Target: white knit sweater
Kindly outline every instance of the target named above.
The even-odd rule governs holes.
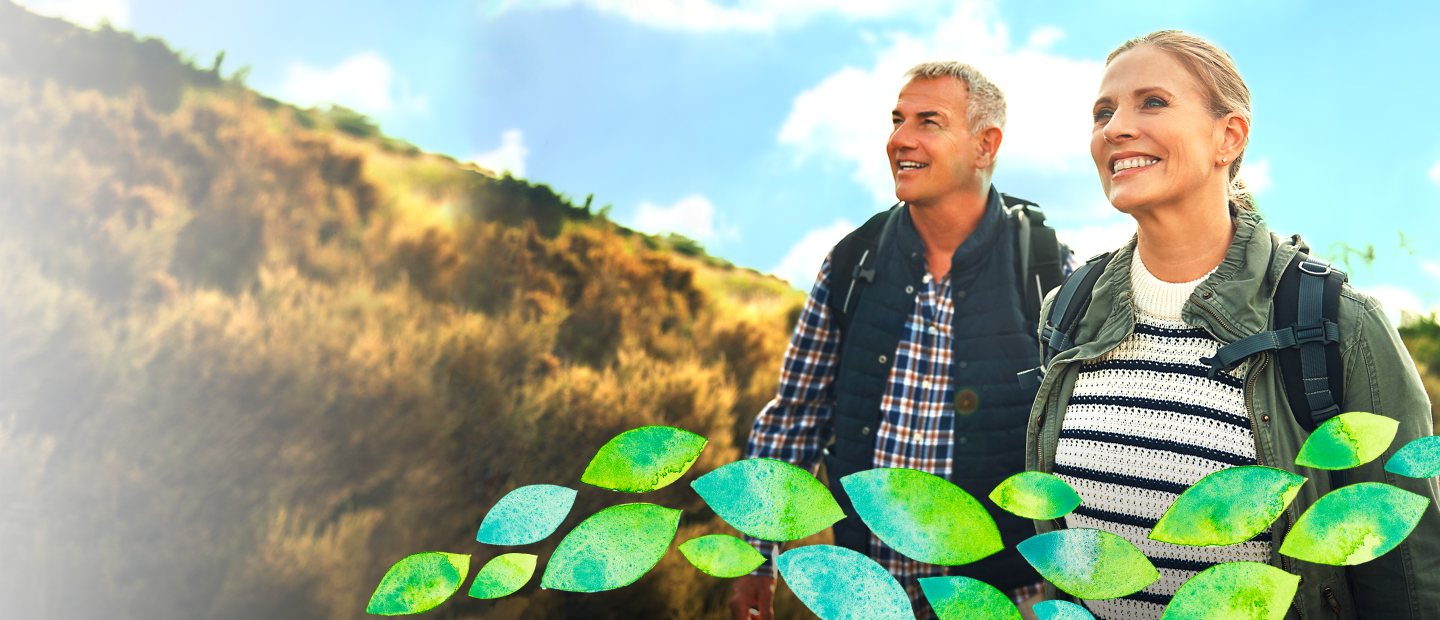
[[[1136,251],[1132,262],[1131,282],[1134,293],[1135,331],[1105,356],[1082,364],[1063,422],[1054,472],[1078,491],[1082,505],[1065,518],[1068,527],[1101,529],[1121,536],[1137,546],[1159,569],[1160,579],[1137,594],[1118,599],[1085,602],[1099,620],[1160,619],[1164,607],[1183,582],[1213,564],[1234,561],[1268,561],[1271,543],[1269,530],[1246,542],[1224,547],[1187,547],[1147,539],[1151,529],[1180,493],[1210,473],[1235,466],[1257,464],[1254,437],[1243,400],[1244,365],[1208,380],[1200,357],[1213,355],[1220,343],[1202,329],[1190,327],[1180,319],[1182,307],[1204,277],[1188,283],[1165,283],[1147,272]]]

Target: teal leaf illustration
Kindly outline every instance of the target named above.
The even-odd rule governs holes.
[[[1432,435],[1416,439],[1410,442],[1398,451],[1390,458],[1385,467],[1386,471],[1413,478],[1428,478],[1440,475],[1440,436]]]
[[[1393,419],[1364,412],[1349,412],[1331,418],[1314,431],[1303,445],[1295,461],[1296,465],[1328,470],[1348,469],[1368,462],[1379,456],[1389,447],[1397,432],[1398,422]]]
[[[862,619],[889,620],[913,620],[914,614],[910,599],[904,590],[888,571],[871,558],[850,549],[828,545],[812,545],[789,550],[778,556],[776,564],[785,582],[799,599],[822,620]]]
[[[367,613],[382,615],[399,615],[420,613],[432,609],[445,601],[459,589],[468,572],[470,555],[439,552],[428,552],[410,555],[393,565],[387,572],[372,596],[366,609]]]
[[[962,565],[999,552],[1004,547],[996,524],[981,504],[962,489],[938,476],[912,469],[896,468],[877,468],[845,476],[840,480],[862,521],[885,543],[901,553],[922,562],[940,565]]]
[[[1025,518],[1044,520],[1057,519],[1071,512],[1081,503],[1081,499],[1072,487],[1056,476],[1041,472],[1021,472],[1005,480],[992,491],[989,498],[1004,510]]]
[[[1132,594],[1155,582],[1160,574],[1140,550],[1123,538],[1105,531],[1085,528],[1058,530],[1032,537],[1017,545],[1017,550],[1046,579],[1065,592],[1083,599],[1111,599]]]
[[[575,592],[592,592],[614,589],[633,583],[657,564],[667,550],[675,535],[682,511],[645,503],[633,503],[606,508],[586,519],[563,538],[548,562],[542,580],[542,587]]]
[[[1382,483],[1357,483],[1327,493],[1300,516],[1292,530],[1286,536],[1280,550],[1282,554],[1306,561],[1331,565],[1354,565],[1370,561],[1398,546],[1417,524],[1429,503],[1428,498]]]
[[[733,536],[721,534],[715,534],[692,539],[680,545],[679,549],[686,559],[695,567],[705,573],[715,577],[728,578],[738,577],[749,573],[764,563],[765,559],[754,547]]]
[[[1188,580],[1181,586],[1164,612],[1161,620],[1282,620],[1286,615],[1299,584],[1299,576],[1265,564],[1256,562],[1231,562],[1212,566]]]
[[[1043,601],[1034,605],[1032,609],[1038,620],[1095,620],[1094,616],[1083,606],[1066,601]]]
[[[1229,545],[1245,541],[1260,533],[1274,521],[1299,492],[1306,478],[1283,470],[1262,466],[1240,466],[1214,472],[1183,492],[1167,510],[1152,531],[1148,538],[1175,544],[1194,546],[1210,546]]]
[[[512,594],[528,582],[533,575],[538,556],[521,553],[512,553],[495,557],[484,566],[476,577],[468,593],[472,598],[487,599],[499,598]]]
[[[843,518],[844,514],[828,490],[810,473],[782,461],[756,458],[742,460],[725,465],[695,480],[691,486],[724,521],[747,535],[770,541],[790,541],[813,535]]]
[[[926,598],[940,620],[969,620],[982,618],[988,620],[1023,620],[1020,612],[1006,594],[984,582],[963,576],[922,578],[918,580]]]
[[[531,485],[518,488],[505,495],[486,515],[477,533],[476,540],[481,543],[499,545],[524,545],[539,541],[552,534],[569,513],[573,505],[577,492],[572,489],[551,485]]]
[[[607,442],[590,462],[582,476],[581,482],[607,489],[626,492],[648,492],[667,486],[680,478],[698,458],[707,443],[706,439],[691,432],[666,426],[646,426],[624,432]]]

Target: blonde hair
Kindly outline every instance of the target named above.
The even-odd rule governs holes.
[[[1207,94],[1209,111],[1217,119],[1231,113],[1239,114],[1249,127],[1251,119],[1251,96],[1232,58],[1219,47],[1200,37],[1176,30],[1162,30],[1129,40],[1111,52],[1106,61],[1106,67],[1120,54],[1142,45],[1149,45],[1171,54],[1195,76]],[[1255,200],[1246,183],[1238,176],[1246,145],[1241,145],[1241,152],[1229,166],[1229,181],[1227,196],[1231,210],[1255,210]]]
[[[1004,130],[1006,122],[1006,105],[1004,93],[977,69],[971,65],[955,61],[931,61],[917,64],[904,74],[905,79],[934,79],[947,76],[955,78],[966,85],[969,93],[966,112],[968,128],[972,134],[977,134],[991,126]]]

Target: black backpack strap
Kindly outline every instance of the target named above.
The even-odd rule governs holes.
[[[1051,307],[1050,314],[1044,317],[1044,326],[1040,329],[1041,366],[1018,374],[1020,384],[1027,389],[1038,388],[1050,362],[1056,355],[1075,346],[1073,339],[1075,326],[1090,304],[1093,288],[1113,255],[1108,252],[1093,257],[1068,277],[1061,286]]]
[[[827,306],[843,333],[848,326],[849,320],[857,303],[859,290],[864,288],[857,281],[874,282],[877,256],[882,241],[894,224],[903,207],[900,202],[887,210],[878,212],[857,229],[842,239],[832,250]]]
[[[1063,282],[1063,257],[1056,230],[1044,224],[1046,216],[1037,203],[1003,193],[1001,197],[1009,215],[1016,219],[1017,237],[1020,261],[1016,269],[1023,283],[1022,296],[1025,306],[1025,316],[1030,320],[1038,320],[1045,294]]]
[[[1286,390],[1287,399],[1298,423],[1308,431],[1312,431],[1325,421],[1340,413],[1339,403],[1343,401],[1343,363],[1339,356],[1338,298],[1347,276],[1322,260],[1299,253],[1286,267],[1277,286],[1274,301],[1274,324],[1283,327],[1253,335],[1220,348],[1213,357],[1200,359],[1210,367],[1206,373],[1213,378],[1216,372],[1233,368],[1246,358],[1262,351],[1276,350],[1279,368]]]

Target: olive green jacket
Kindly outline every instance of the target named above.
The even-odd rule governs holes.
[[[1387,472],[1382,468],[1392,454],[1413,439],[1433,434],[1430,406],[1413,362],[1377,301],[1347,286],[1343,288],[1338,318],[1345,377],[1342,412],[1366,411],[1398,420],[1399,430],[1393,444],[1380,458],[1347,472],[1349,482],[1382,482],[1431,498],[1431,504],[1413,532],[1395,549],[1370,562],[1348,567],[1333,567],[1284,557],[1277,552],[1298,517],[1332,488],[1328,472],[1294,465],[1297,454],[1308,434],[1294,421],[1272,351],[1255,355],[1246,366],[1244,398],[1253,429],[1259,464],[1290,471],[1309,478],[1293,502],[1272,526],[1273,544],[1269,564],[1302,577],[1287,620],[1375,619],[1440,620],[1440,512],[1435,479],[1417,480]],[[1282,240],[1270,232],[1257,213],[1242,212],[1236,216],[1236,232],[1222,264],[1192,294],[1181,315],[1186,324],[1202,328],[1224,344],[1272,328],[1272,295],[1285,267],[1297,251],[1309,251],[1296,237]],[[1049,367],[1032,408],[1027,437],[1027,469],[1052,473],[1060,429],[1081,361],[1095,359],[1113,349],[1134,330],[1130,269],[1135,239],[1114,254],[1093,289],[1091,305],[1077,323],[1076,347],[1056,355]],[[1064,527],[1061,519],[1035,522],[1040,534]],[[1054,291],[1044,304],[1042,316],[1048,316]]]

